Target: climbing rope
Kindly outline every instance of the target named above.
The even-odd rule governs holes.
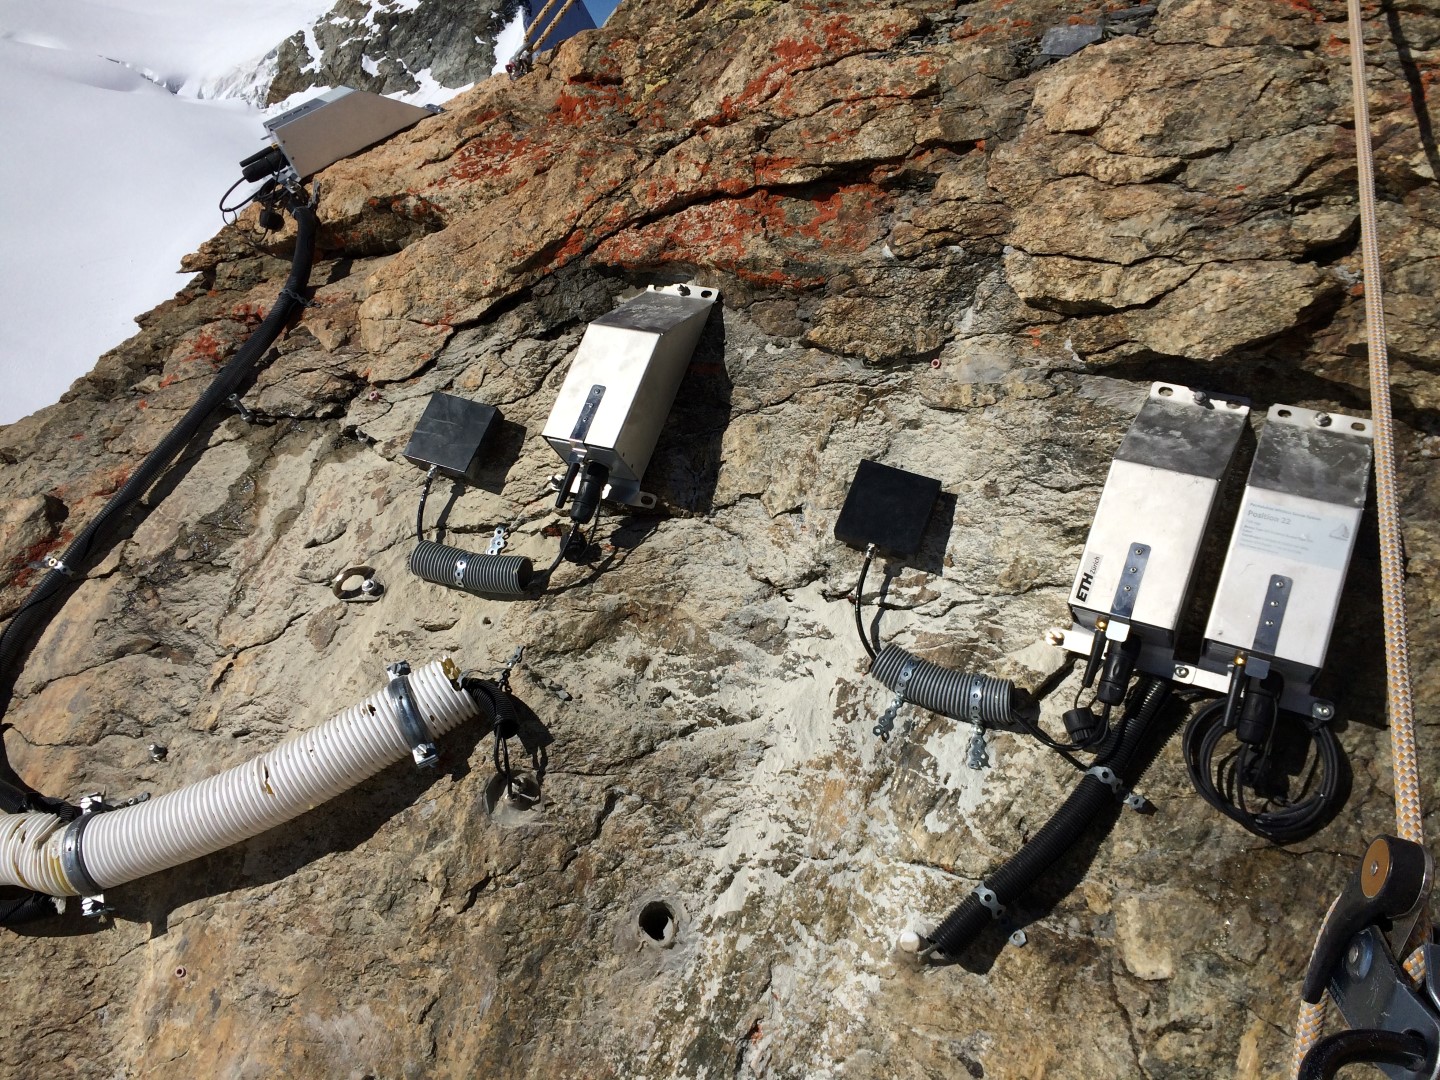
[[[1361,249],[1367,334],[1380,561],[1381,592],[1386,660],[1388,719],[1390,728],[1397,837],[1423,844],[1423,828],[1404,604],[1404,573],[1398,517],[1389,373],[1377,232],[1374,170],[1367,98],[1362,15],[1359,0],[1348,0],[1351,71],[1361,228]],[[1296,1075],[1306,1054],[1320,1038],[1326,1009],[1323,999],[1315,1005],[1303,1005],[1297,1023],[1292,1070]],[[1423,953],[1416,947],[1404,964],[1406,971],[1417,980],[1424,974]],[[1428,915],[1416,921],[1416,935],[1429,934]],[[1406,948],[1419,944],[1413,938]]]
[[[577,0],[566,0],[540,35],[532,41],[532,37],[540,26],[541,20],[539,16],[526,31],[526,52],[531,53],[540,50],[544,42],[552,36],[559,28],[564,17],[575,4]],[[555,1],[551,0],[542,11],[542,16]]]

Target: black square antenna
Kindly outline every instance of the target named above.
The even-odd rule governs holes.
[[[404,451],[405,459],[426,470],[433,466],[443,475],[472,484],[478,483],[481,444],[498,416],[498,410],[491,406],[443,393],[434,393],[430,399]]]
[[[900,557],[912,555],[920,548],[924,532],[940,492],[940,481],[865,459],[860,462],[835,526],[836,539],[862,551],[872,544],[885,554]]]

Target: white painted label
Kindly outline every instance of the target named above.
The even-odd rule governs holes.
[[[1271,555],[1283,556],[1313,565],[1343,571],[1346,566],[1353,539],[1354,526],[1350,518],[1252,501],[1244,506],[1236,546]]]

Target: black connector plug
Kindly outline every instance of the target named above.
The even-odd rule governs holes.
[[[1259,746],[1268,743],[1276,721],[1279,698],[1283,690],[1283,677],[1273,669],[1263,680],[1252,676],[1247,679],[1235,733],[1237,740],[1252,746]]]
[[[1140,651],[1139,637],[1133,633],[1122,642],[1110,642],[1106,652],[1100,677],[1096,687],[1096,699],[1104,704],[1117,706],[1123,703]]]
[[[595,515],[609,479],[609,471],[607,467],[597,462],[585,462],[581,476],[580,482],[570,509],[570,518],[578,525],[588,524]]]

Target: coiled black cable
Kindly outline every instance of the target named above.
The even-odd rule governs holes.
[[[231,360],[219,371],[184,416],[146,457],[100,511],[71,542],[57,561],[35,586],[0,635],[0,718],[9,707],[23,652],[52,616],[52,605],[92,555],[97,540],[148,491],[200,429],[210,414],[240,388],[292,317],[306,304],[300,292],[308,285],[319,221],[313,203],[297,201],[290,208],[298,227],[290,273],[269,313]],[[10,813],[42,809],[72,820],[80,812],[70,804],[42,795],[17,775],[4,755],[0,753],[0,808]]]
[[[1102,810],[1115,804],[1118,792],[1093,772],[1088,772],[1048,822],[1012,858],[991,875],[945,918],[927,940],[934,949],[949,956],[957,955],[994,918],[1032,886],[1044,872],[1069,851]],[[1148,679],[1135,690],[1120,725],[1120,734],[1113,752],[1103,763],[1125,788],[1131,785],[1142,775],[1159,749],[1158,745],[1148,754],[1140,753],[1147,733],[1169,696],[1170,686],[1166,680]]]
[[[1236,740],[1236,748],[1216,762],[1215,753],[1222,738],[1236,729],[1225,726],[1225,701],[1220,699],[1196,713],[1187,726],[1182,746],[1187,769],[1198,794],[1210,805],[1256,835],[1278,844],[1291,844],[1306,839],[1327,824],[1342,803],[1345,768],[1339,744],[1333,732],[1324,724],[1306,725],[1315,755],[1301,792],[1318,780],[1318,786],[1311,795],[1291,804],[1272,798],[1279,807],[1262,811],[1251,810],[1246,792],[1257,778],[1265,774],[1275,735],[1261,748]]]

